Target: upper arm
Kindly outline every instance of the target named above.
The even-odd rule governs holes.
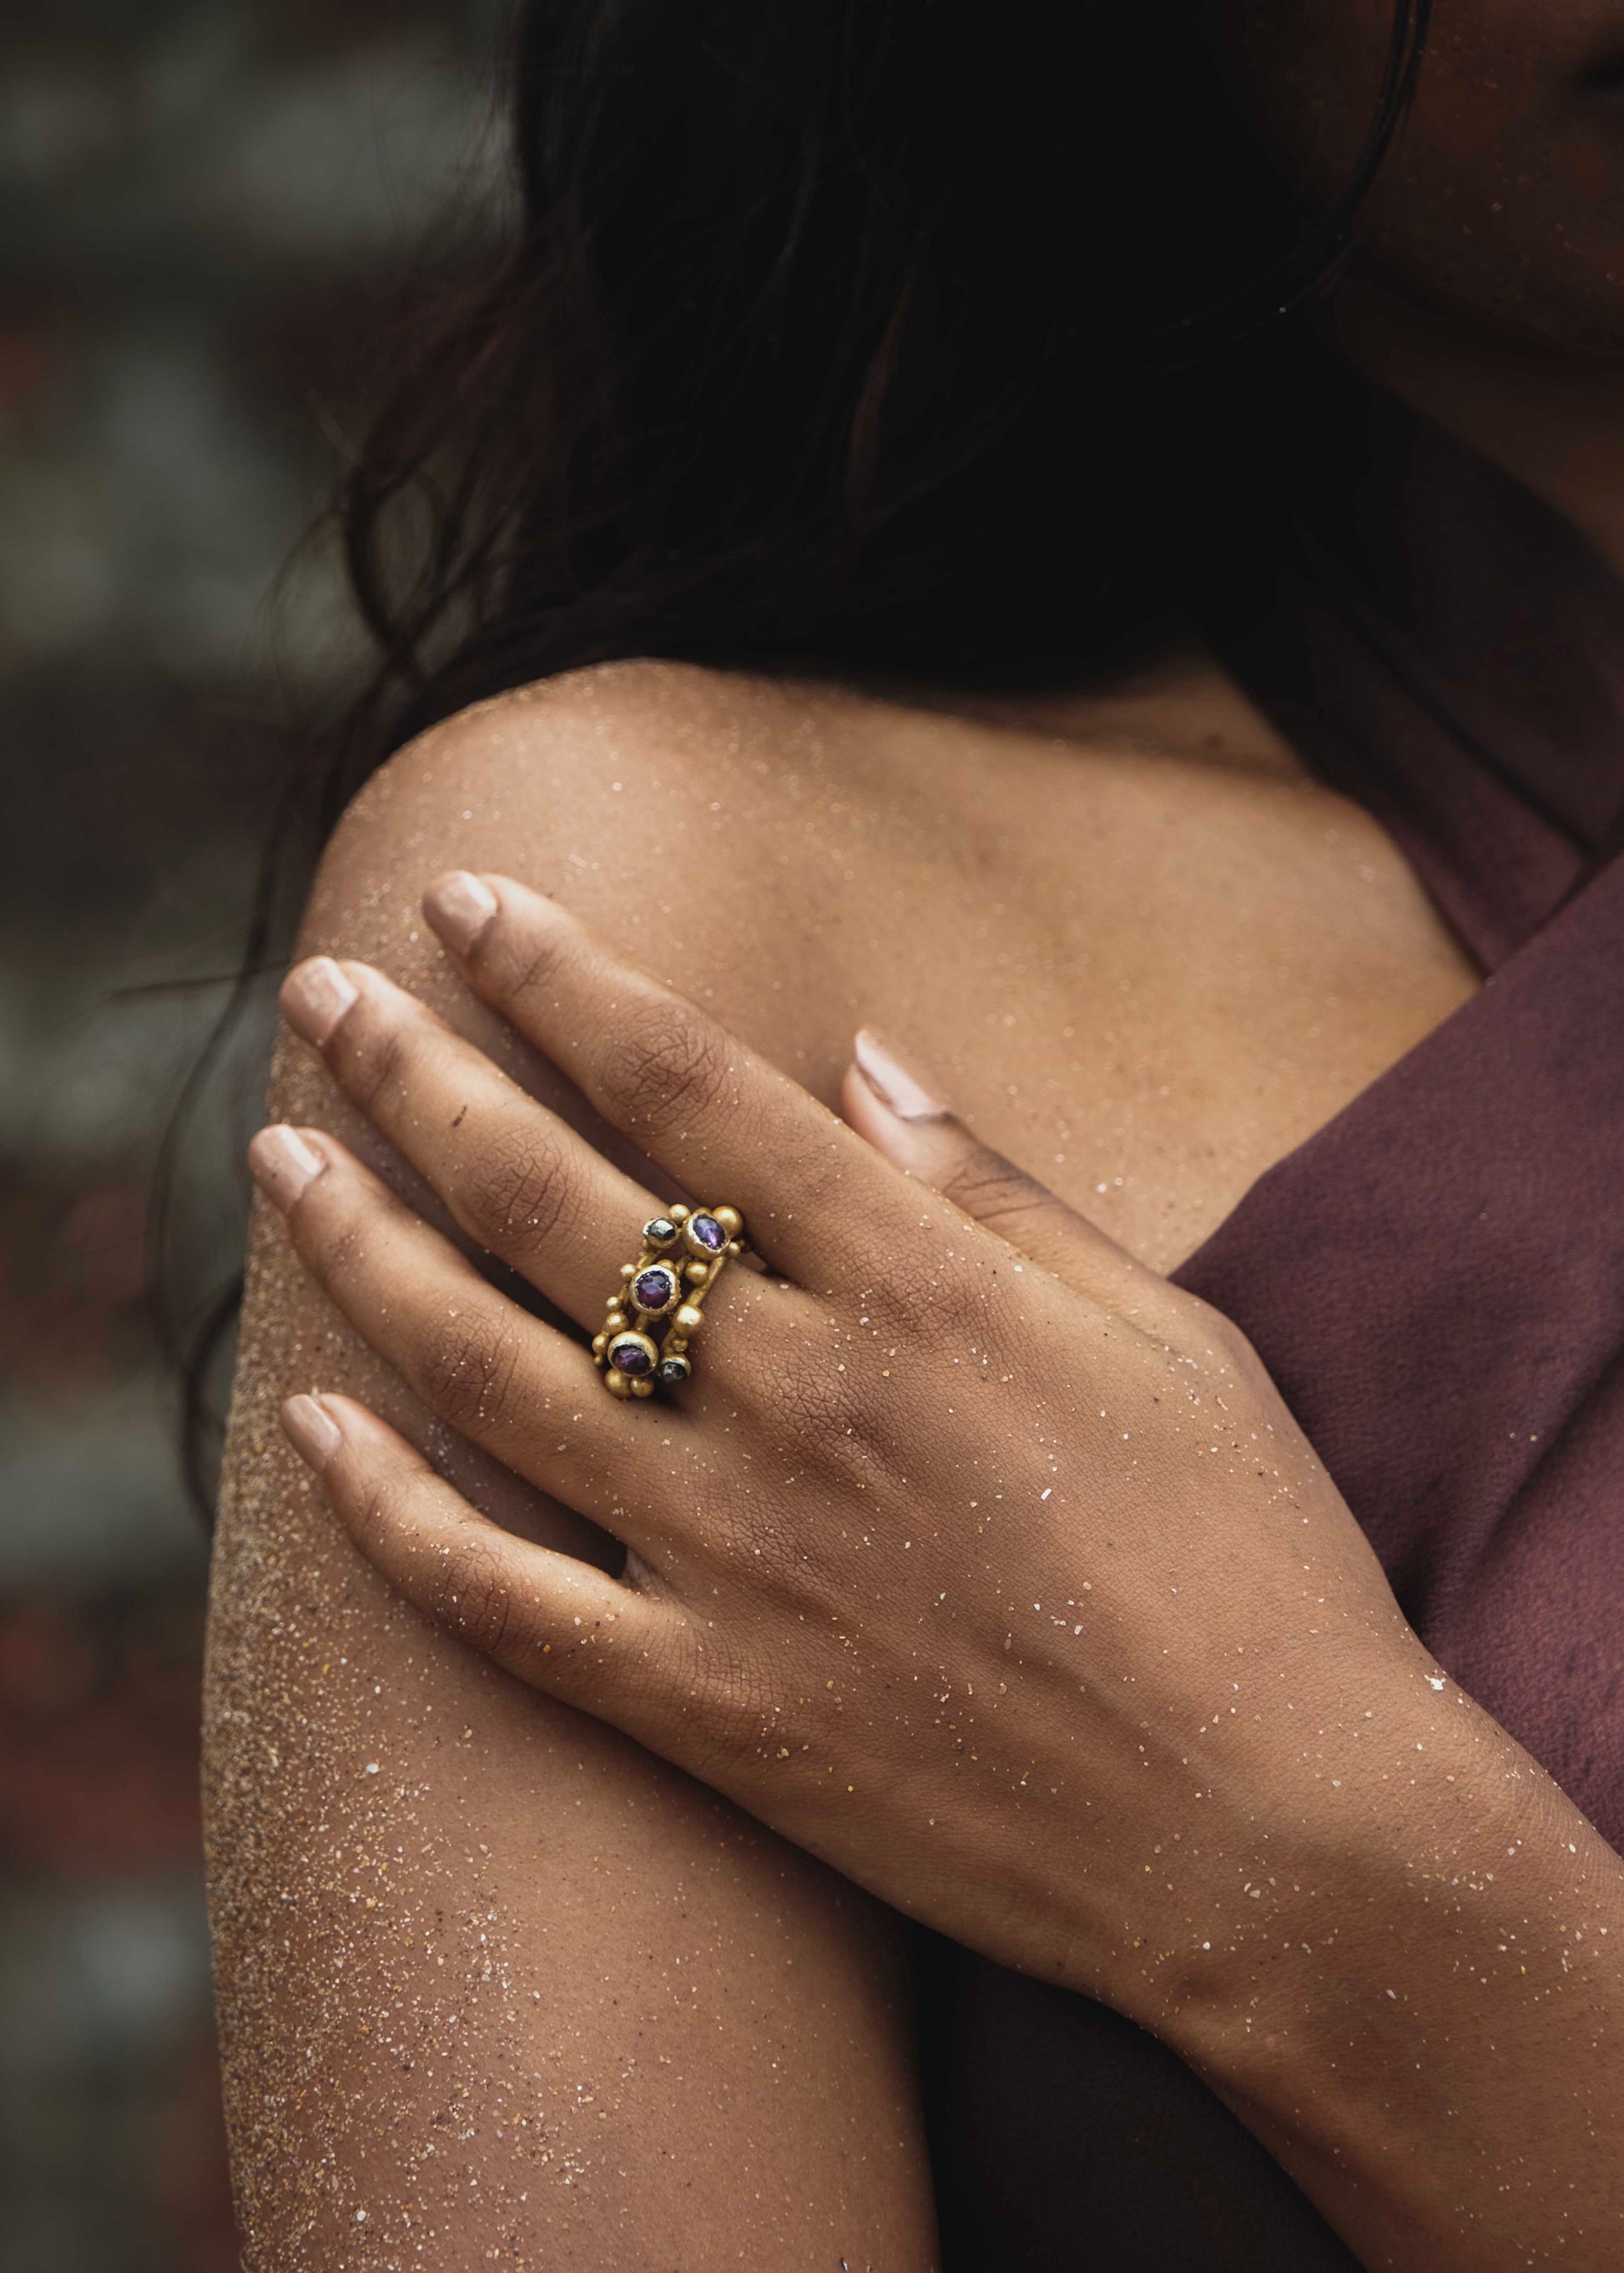
[[[551,2267],[883,2264],[913,2273],[931,2260],[929,2199],[912,2077],[910,2031],[891,1924],[866,1897],[613,1731],[518,1686],[395,1600],[336,1529],[276,1425],[279,1400],[301,1387],[345,1388],[425,1441],[485,1508],[576,1549],[592,1545],[583,1527],[443,1440],[303,1275],[277,1226],[259,1218],[255,1228],[212,1603],[207,1744],[210,1859],[228,2099],[250,2268],[545,2262]],[[417,909],[425,882],[450,865],[513,872],[606,922],[657,970],[674,939],[727,985],[706,836],[674,743],[704,727],[703,675],[632,671],[473,713],[413,746],[371,786],[336,836],[312,899],[305,947],[372,959],[484,1039],[491,1031],[448,979]],[[308,1057],[284,1048],[274,1076],[273,1114],[331,1127],[404,1184]]]

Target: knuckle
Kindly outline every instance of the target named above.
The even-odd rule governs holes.
[[[288,1219],[294,1242],[303,1261],[321,1285],[335,1287],[354,1280],[365,1270],[369,1249],[367,1217],[343,1173],[330,1167],[300,1193]]]
[[[682,1621],[670,1645],[671,1690],[683,1700],[685,1759],[702,1776],[726,1771],[759,1749],[764,1731],[777,1720],[771,1687],[761,1666],[733,1643],[690,1618]]]
[[[317,1257],[321,1275],[331,1284],[338,1287],[354,1280],[365,1271],[369,1249],[363,1224],[352,1215],[332,1227],[324,1237],[317,1236],[311,1243],[318,1249]]]
[[[914,1347],[902,1352],[916,1364],[929,1364],[931,1350],[944,1345],[956,1350],[966,1339],[984,1332],[1001,1309],[1001,1282],[1004,1275],[995,1262],[989,1269],[979,1255],[967,1253],[959,1245],[947,1245],[921,1260],[906,1283],[893,1289],[886,1321],[891,1332]]]
[[[883,1409],[873,1389],[853,1375],[838,1371],[833,1362],[821,1365],[803,1361],[786,1366],[773,1379],[771,1394],[775,1431],[784,1446],[800,1457],[840,1471],[870,1468],[885,1437]]]
[[[555,987],[576,935],[571,922],[555,911],[555,926],[541,932],[500,915],[477,942],[471,962],[479,971],[484,989],[490,998],[515,1004],[528,1003],[537,997],[545,997]]]
[[[678,1006],[658,1004],[633,1012],[609,1036],[599,1068],[604,1089],[624,1128],[659,1132],[710,1116],[725,1106],[733,1086],[728,1045],[721,1031],[699,1015]]]
[[[944,1196],[981,1224],[997,1230],[1030,1216],[1040,1197],[1029,1177],[999,1155],[979,1150],[962,1159],[943,1187]]]
[[[579,1203],[558,1144],[543,1136],[515,1129],[483,1146],[462,1171],[459,1197],[467,1227],[484,1247],[498,1254],[552,1241],[565,1230]]]
[[[370,1551],[380,1542],[390,1538],[398,1527],[403,1497],[395,1479],[368,1475],[356,1500],[352,1527],[359,1544]]]
[[[703,1699],[707,1729],[699,1767],[715,1781],[770,1774],[776,1792],[782,1796],[786,1783],[800,1787],[803,1797],[829,1794],[821,1772],[841,1744],[837,1714],[826,1694],[823,1664],[800,1647],[757,1644],[748,1655],[740,1650],[701,1665],[695,1675],[695,1691]]]
[[[425,1339],[415,1370],[415,1384],[426,1407],[461,1434],[505,1428],[511,1418],[517,1354],[513,1336],[489,1322],[459,1320],[440,1326]]]
[[[735,1648],[711,1666],[710,1676],[710,1707],[712,1738],[734,1754],[756,1750],[777,1719],[776,1685],[761,1662],[743,1651]]]
[[[364,1020],[346,1019],[329,1048],[347,1092],[364,1112],[373,1115],[384,1099],[404,1081],[405,1039],[395,1016],[372,1016]]]
[[[437,1608],[444,1623],[470,1647],[485,1655],[499,1655],[512,1630],[515,1610],[512,1593],[488,1549],[471,1542],[455,1557],[455,1568],[447,1572]]]
[[[804,1546],[797,1526],[792,1492],[734,1496],[724,1507],[708,1504],[702,1515],[708,1545],[748,1579],[754,1597],[763,1602],[795,1594],[797,1576],[804,1559]]]

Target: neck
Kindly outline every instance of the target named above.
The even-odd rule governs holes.
[[[1567,519],[1616,572],[1624,575],[1624,365],[1568,358],[1472,329],[1446,314],[1417,305],[1361,274],[1343,282],[1334,310],[1337,334],[1345,350],[1380,386],[1506,471]]]

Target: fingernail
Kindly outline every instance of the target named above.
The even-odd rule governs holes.
[[[357,997],[357,989],[335,961],[321,956],[301,964],[284,981],[280,998],[283,1013],[297,1032],[315,1046],[323,1046]]]
[[[295,1450],[309,1466],[320,1473],[340,1450],[343,1440],[342,1431],[317,1396],[301,1393],[287,1400],[281,1408],[282,1425]]]
[[[279,1123],[258,1132],[247,1152],[250,1167],[259,1187],[279,1211],[286,1214],[310,1182],[325,1169],[326,1162],[291,1127]]]
[[[867,1029],[859,1031],[854,1042],[854,1059],[859,1070],[883,1105],[902,1121],[919,1121],[950,1118],[949,1110],[898,1060],[874,1032]]]
[[[458,871],[440,878],[426,892],[423,904],[425,915],[441,938],[455,951],[464,955],[470,952],[499,906],[496,896],[482,881],[470,873]]]

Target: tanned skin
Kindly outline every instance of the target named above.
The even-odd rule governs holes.
[[[886,1908],[640,1745],[496,1668],[406,1604],[356,1550],[275,1422],[282,1399],[311,1388],[347,1393],[404,1432],[477,1507],[526,1535],[614,1565],[608,1542],[437,1422],[339,1313],[267,1209],[257,1227],[211,1634],[210,1842],[236,2164],[251,2269],[486,2264],[929,2268],[936,2249],[896,1928]],[[327,855],[303,947],[365,964],[410,988],[628,1167],[636,1159],[465,986],[420,912],[424,889],[447,867],[512,876],[553,897],[824,1103],[861,1121],[848,1076],[860,1027],[895,1037],[974,1131],[1156,1272],[1170,1269],[1224,1218],[1249,1185],[1469,997],[1477,976],[1380,830],[1307,774],[1207,657],[1192,654],[1105,696],[953,709],[644,664],[582,674],[483,706],[403,752],[359,799]],[[1624,164],[1614,125],[1580,90],[1620,11],[1564,9],[1559,37],[1505,0],[1445,0],[1419,110],[1380,210],[1378,248],[1343,301],[1349,346],[1387,383],[1526,480],[1615,556],[1624,490],[1611,414],[1619,259],[1595,237],[1593,169]],[[1282,140],[1307,167],[1337,159],[1325,119],[1362,120],[1362,75],[1388,19],[1373,0],[1236,14],[1236,53]],[[291,1040],[280,1055],[270,1116],[333,1135],[437,1222],[445,1213],[309,1050]],[[1557,2249],[1595,2137],[1578,2115],[1570,2164],[1517,2176],[1516,2259]],[[1402,2223],[1338,2202],[1322,2176],[1320,2197],[1372,2263],[1407,2264]],[[1451,2161],[1446,2125],[1432,2158],[1440,2203],[1480,2182],[1482,2123]],[[1496,2269],[1503,2260],[1437,2226],[1428,2263]],[[1571,2065],[1572,2047],[1528,2014],[1522,2063]],[[1437,221],[1446,180],[1477,229],[1465,251]],[[1237,2089],[1237,2102],[1288,2160],[1292,2142]],[[1513,220],[1496,169],[1522,168]],[[1507,2141],[1525,2117],[1509,2086],[1501,2110]]]

